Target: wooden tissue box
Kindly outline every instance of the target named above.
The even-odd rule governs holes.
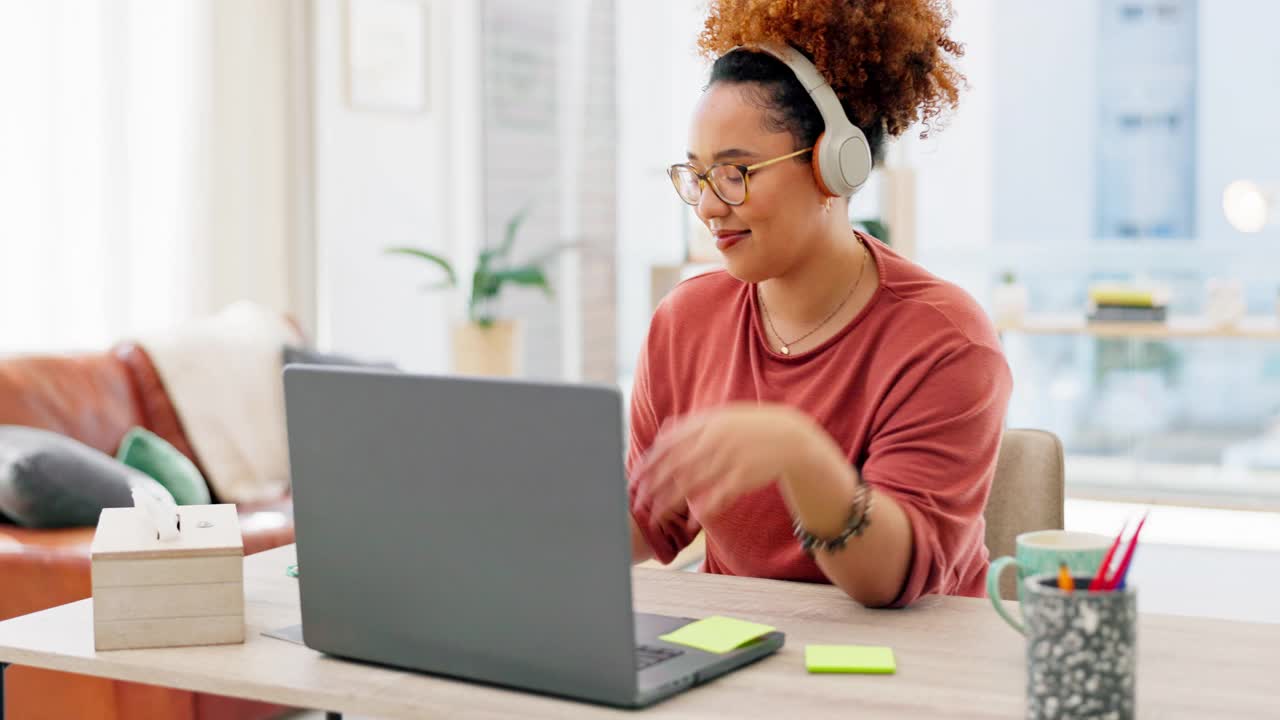
[[[242,643],[244,639],[243,543],[235,504],[178,506],[179,539],[161,542],[141,507],[103,509],[91,547],[92,583],[95,644],[96,650]]]

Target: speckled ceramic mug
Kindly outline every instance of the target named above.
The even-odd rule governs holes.
[[[1087,718],[1129,720],[1136,716],[1136,592],[1132,587],[1113,592],[1067,591],[1059,590],[1057,575],[1051,573],[1030,577],[1024,581],[1022,610],[1027,640],[1027,717],[1031,720],[1073,720]],[[1088,576],[1075,576],[1074,583],[1076,588],[1087,588],[1092,578]]]

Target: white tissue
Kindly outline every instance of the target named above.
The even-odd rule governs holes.
[[[178,516],[175,504],[170,500],[166,502],[144,489],[135,487],[130,489],[136,507],[143,511],[139,514],[148,531],[156,534],[161,541],[170,541],[177,540],[180,536],[178,525]]]

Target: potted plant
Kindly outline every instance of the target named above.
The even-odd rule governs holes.
[[[854,220],[852,224],[855,228],[863,231],[880,241],[887,246],[891,246],[891,242],[889,230],[886,224],[879,218],[865,218],[858,220]]]
[[[1006,270],[1001,273],[1000,282],[994,290],[993,304],[994,308],[994,319],[998,329],[1016,328],[1024,323],[1028,307],[1028,289],[1019,282],[1015,273],[1011,270]]]
[[[545,264],[568,246],[560,245],[546,253],[518,264],[508,262],[519,229],[531,210],[527,207],[517,212],[507,223],[502,243],[497,248],[484,248],[479,252],[472,277],[466,320],[454,324],[452,331],[454,372],[471,375],[506,376],[518,375],[520,371],[520,326],[514,319],[498,317],[496,304],[502,291],[511,285],[539,288],[551,296],[552,290],[544,269]],[[416,247],[388,247],[385,253],[418,258],[435,266],[445,274],[443,278],[423,285],[421,290],[430,291],[455,288],[459,283],[453,263],[443,256]]]

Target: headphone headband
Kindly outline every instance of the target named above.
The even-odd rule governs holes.
[[[872,168],[872,159],[865,134],[848,117],[829,83],[813,63],[792,46],[772,43],[760,43],[747,46],[738,46],[729,51],[754,50],[767,53],[784,63],[792,72],[813,100],[824,122],[824,130],[813,152],[814,175],[823,191],[832,196],[849,196],[864,184]]]

